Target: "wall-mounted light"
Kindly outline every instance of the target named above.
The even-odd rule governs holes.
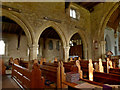
[[[0,5],[0,7],[7,10],[16,12],[21,13],[21,10],[11,7],[3,5]]]
[[[61,23],[61,21],[59,20],[50,18],[45,16],[45,17],[42,18],[49,21],[55,21],[53,22]]]
[[[75,26],[75,28],[82,30],[86,30],[78,26]]]

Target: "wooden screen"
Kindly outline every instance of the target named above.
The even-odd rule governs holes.
[[[82,58],[83,58],[83,45],[74,45],[76,46],[71,46],[70,49],[70,53],[69,51],[70,55],[71,56],[75,56],[73,55],[77,56],[76,55]]]

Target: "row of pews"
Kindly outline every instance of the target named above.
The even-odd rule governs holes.
[[[120,75],[120,69],[118,68],[110,68],[109,73]]]
[[[76,66],[76,62],[74,61],[71,62],[56,62],[52,63],[42,62],[39,66],[38,64],[34,64],[32,71],[31,71],[24,67],[14,64],[11,66],[13,67],[12,72],[12,78],[13,78],[19,82],[21,86],[23,86],[25,88],[67,88],[65,87],[69,86],[73,88],[77,88],[75,87],[77,84],[69,82],[66,81],[66,73],[71,72],[79,73],[78,67]],[[116,85],[120,85],[120,75],[113,73],[112,72],[113,69],[110,69],[110,73],[108,73],[96,72],[94,69],[93,76],[93,81],[90,81],[89,78],[88,61],[82,61],[81,59],[80,64],[81,69],[83,72],[83,76],[79,79],[85,82],[87,82],[91,84],[97,85],[102,87],[106,85],[104,84]],[[118,68],[115,70],[119,72],[117,73],[120,73]],[[24,63],[23,64],[24,66]]]
[[[30,88],[44,88],[44,81],[45,83],[44,77],[41,76],[41,71],[38,66],[34,66],[37,68],[35,68],[31,71],[26,68],[23,67],[16,64],[13,64],[12,67],[12,77],[17,83],[21,88],[27,88],[25,89]]]
[[[102,85],[103,86],[105,84],[116,85],[120,85],[120,76],[119,75],[111,74],[103,73],[99,72],[95,72],[93,73],[94,81],[90,81],[85,79],[81,79],[81,80],[86,81],[88,81],[93,84]],[[71,72],[75,71],[73,72],[78,72],[78,71],[75,65],[74,66],[74,62],[68,63],[64,62],[64,65],[63,65],[65,69],[65,73],[67,73],[67,71],[73,71]],[[54,68],[56,65],[57,64],[54,64],[44,63],[44,65],[52,66],[52,64]],[[66,83],[67,82],[63,82],[64,84],[70,85],[72,85],[70,83],[68,84],[68,82]],[[87,72],[88,72],[88,70],[84,71]]]
[[[111,73],[107,73],[99,72],[97,70],[97,73],[94,69],[93,74],[93,81],[98,82],[100,82],[104,84],[116,85],[120,85],[120,69],[116,69],[110,68],[109,72]],[[89,79],[89,72],[88,67],[89,69],[88,64],[90,62],[86,61],[80,61],[81,70],[83,71],[83,78],[85,79]],[[73,64],[74,66],[75,62],[72,62],[71,65]],[[106,65],[104,61],[104,65],[108,66],[107,65],[107,63]],[[95,67],[94,64],[93,67]],[[94,61],[93,63],[95,63]],[[68,64],[70,64],[69,62]]]

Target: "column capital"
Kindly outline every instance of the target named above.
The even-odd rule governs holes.
[[[65,46],[64,49],[70,49],[70,46]]]
[[[106,43],[105,39],[104,41],[100,41],[101,44],[105,44]]]
[[[29,48],[38,48],[40,46],[36,44],[31,44],[33,45],[29,45]]]
[[[64,58],[65,62],[67,62],[69,57],[69,54],[70,46],[65,46],[64,49]]]

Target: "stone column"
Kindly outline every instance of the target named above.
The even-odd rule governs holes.
[[[88,47],[86,48],[85,49],[83,45],[83,51],[84,59],[87,60],[88,58]],[[82,57],[81,56],[81,58],[82,58]]]
[[[37,59],[37,55],[38,45],[32,45],[30,46],[29,47],[29,62],[28,69],[31,70],[32,70],[33,63],[32,60]]]
[[[8,43],[6,43],[5,50],[5,55],[8,56]]]
[[[64,47],[64,61],[67,62],[69,57],[69,51],[70,47],[68,46],[66,47]]]
[[[38,45],[33,45],[29,47],[29,52],[30,50],[29,56],[29,60],[32,60],[37,59],[37,55]]]
[[[106,41],[101,41],[100,44],[101,49],[100,47],[102,59],[106,58],[105,57],[106,51],[105,50],[106,46],[105,48]]]
[[[40,42],[39,55],[40,57],[43,56],[43,38],[40,38]]]

